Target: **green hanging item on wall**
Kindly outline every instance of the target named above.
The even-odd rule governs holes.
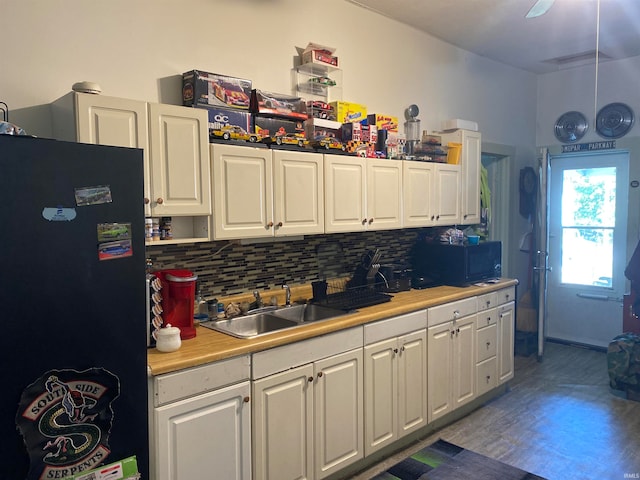
[[[481,197],[481,209],[483,213],[486,212],[486,221],[489,225],[491,218],[491,193],[488,182],[488,173],[487,169],[483,166],[481,166],[481,187],[480,191]]]

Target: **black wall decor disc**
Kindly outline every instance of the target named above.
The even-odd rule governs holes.
[[[555,135],[557,139],[564,143],[572,143],[581,139],[588,130],[588,123],[585,117],[582,113],[575,111],[565,112],[556,122],[555,127]]]
[[[627,134],[633,125],[634,121],[634,115],[632,109],[624,103],[610,103],[598,111],[596,119],[596,130],[599,135],[604,138],[610,138],[614,139],[619,138]]]

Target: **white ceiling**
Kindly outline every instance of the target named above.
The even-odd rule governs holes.
[[[346,0],[355,4],[416,28],[473,53],[534,73],[545,73],[587,64],[594,63],[597,43],[599,47],[599,62],[638,56],[640,52],[640,0],[557,0],[546,14],[536,18],[526,19],[525,15],[537,0]],[[598,21],[598,1],[600,5],[600,17]],[[558,61],[568,57],[574,59],[567,61]]]

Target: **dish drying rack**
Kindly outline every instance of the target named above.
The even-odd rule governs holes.
[[[363,285],[356,284],[349,278],[341,278],[327,281],[326,297],[314,300],[314,303],[342,310],[352,310],[391,301],[392,296],[382,292],[385,286],[385,282],[374,282]]]
[[[9,112],[8,105],[4,102],[0,101],[0,121],[3,121],[8,122],[9,118]]]

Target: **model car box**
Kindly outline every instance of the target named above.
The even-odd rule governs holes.
[[[385,130],[393,132],[398,132],[398,117],[384,114],[373,113],[367,115],[367,123],[370,125],[375,125],[379,131],[381,130]]]
[[[320,140],[328,137],[332,137],[341,140],[341,130],[342,124],[339,122],[318,118],[310,118],[304,122],[305,132],[306,137],[310,140]]]
[[[302,64],[310,63],[336,67],[338,67],[338,57],[334,55],[335,48],[323,46],[315,43],[309,43],[301,55]]]
[[[182,89],[183,99],[183,105],[188,106],[210,105],[220,107],[248,110],[250,106],[250,101],[252,88],[252,84],[251,80],[201,71],[199,70],[193,70],[183,73]]]
[[[306,120],[308,117],[306,105],[305,101],[299,97],[289,95],[270,92],[254,89],[251,96],[251,111],[263,115],[267,115],[281,117],[296,120]]]
[[[363,105],[344,101],[335,101],[329,103],[334,109],[336,116],[336,120],[342,123],[361,122],[367,120],[367,107]]]
[[[237,126],[249,133],[252,126],[252,117],[251,112],[219,107],[201,105],[197,108],[206,109],[208,113],[208,123],[210,135],[213,130],[220,130],[224,127],[229,126]]]
[[[378,136],[377,133],[377,129],[375,125],[364,125],[358,122],[353,122],[351,123],[343,123],[341,129],[341,139],[344,141],[367,142],[376,144]]]
[[[305,134],[304,122],[300,120],[291,120],[282,118],[278,118],[256,114],[254,117],[254,132],[263,137],[274,137],[278,135],[291,134]]]

